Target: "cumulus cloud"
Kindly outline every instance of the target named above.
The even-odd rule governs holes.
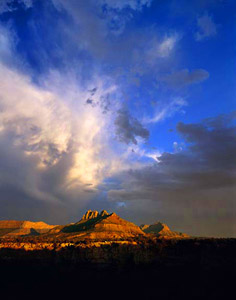
[[[180,88],[194,84],[199,83],[209,78],[209,74],[206,70],[202,69],[198,69],[191,71],[190,71],[187,69],[182,69],[184,70],[177,71],[170,74],[160,80],[166,83],[171,87],[178,88]]]
[[[14,35],[5,28],[0,27],[0,37],[2,42],[0,48],[0,145],[2,161],[1,166],[2,172],[0,178],[0,191],[8,201],[8,210],[5,205],[7,200],[1,202],[2,217],[6,217],[4,212],[11,216],[17,216],[16,201],[22,201],[22,205],[35,206],[39,209],[38,213],[32,213],[31,219],[35,216],[44,217],[43,210],[47,207],[55,207],[55,216],[61,217],[64,213],[72,216],[78,208],[88,205],[88,201],[103,197],[98,187],[105,178],[110,176],[120,170],[127,169],[126,157],[121,155],[123,150],[111,148],[114,135],[114,114],[119,115],[119,95],[116,85],[106,76],[91,75],[89,81],[81,80],[80,75],[68,69],[62,73],[51,69],[47,73],[37,77],[37,85],[27,74],[16,53]],[[132,135],[125,135],[124,129],[119,131],[120,137],[136,143],[136,137],[147,137],[148,133],[138,121],[127,113],[123,117],[127,116]],[[12,197],[19,194],[18,200]],[[23,209],[20,216],[24,216]]]
[[[145,128],[143,126],[136,118],[132,117],[128,111],[124,109],[122,109],[117,112],[117,116],[115,120],[116,132],[117,136],[120,141],[125,143],[128,144],[130,143],[137,144],[137,137],[140,137],[144,139],[148,139],[149,135],[149,131]]]
[[[214,23],[213,18],[206,13],[205,14],[197,19],[198,30],[195,35],[195,39],[198,41],[200,41],[204,39],[209,37],[214,36],[217,34],[217,25]]]
[[[30,77],[0,63],[0,124],[1,166],[2,172],[0,178],[0,190],[8,191],[7,187],[11,187],[12,192],[27,195],[27,199],[38,202],[45,201],[49,203],[54,202],[56,206],[70,206],[71,202],[75,208],[85,204],[87,200],[95,197],[98,193],[96,187],[106,176],[110,176],[121,167],[122,163],[121,159],[117,158],[108,145],[109,141],[109,130],[112,126],[111,116],[105,116],[100,106],[94,108],[84,104],[85,100],[91,94],[90,89],[80,88],[77,83],[70,85],[67,77],[68,90],[65,85],[61,86],[64,93],[58,88],[56,83],[58,79],[48,79],[47,84],[50,88],[43,88],[32,83]],[[112,87],[103,88],[98,80],[94,85],[99,87],[96,101],[100,102],[100,96],[112,92]],[[93,190],[92,194],[86,191]]]

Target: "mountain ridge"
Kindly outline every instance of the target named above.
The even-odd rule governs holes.
[[[61,238],[91,240],[117,240],[133,238],[139,236],[144,236],[145,234],[138,226],[132,223],[121,218],[114,212],[109,214],[104,210],[99,213],[98,211],[94,211],[88,210],[83,216],[80,221],[68,225],[55,227],[46,234],[50,236],[56,235],[57,238]]]
[[[0,237],[39,236],[46,239],[83,240],[125,240],[143,236],[143,237],[154,236],[167,239],[174,238],[185,238],[189,237],[185,234],[173,231],[165,224],[160,222],[155,222],[154,224],[148,225],[143,224],[138,226],[133,223],[123,219],[113,212],[109,214],[105,209],[100,212],[94,210],[88,210],[78,222],[62,225],[50,225],[42,221],[36,222],[26,221],[6,220],[0,221]]]

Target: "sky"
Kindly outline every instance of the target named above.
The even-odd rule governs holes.
[[[234,0],[46,0],[0,0],[0,219],[44,221],[50,224],[64,224],[78,221],[87,209],[112,211],[136,224],[149,224],[159,221],[166,223],[171,229],[198,236],[236,237],[236,4]]]

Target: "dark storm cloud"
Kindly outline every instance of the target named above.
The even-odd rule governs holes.
[[[120,141],[125,143],[128,144],[130,143],[137,144],[137,137],[140,137],[144,139],[148,139],[149,135],[149,131],[143,127],[143,126],[136,118],[132,117],[128,111],[124,109],[122,109],[117,112],[117,116],[115,120],[116,132],[117,136]]]
[[[233,125],[234,114],[231,114],[231,118],[228,116],[220,116],[216,118],[208,119],[198,124],[190,124],[178,123],[177,128],[178,133],[183,136],[188,149],[175,153],[164,153],[158,158],[159,162],[154,165],[145,168],[140,171],[132,171],[132,176],[137,179],[139,183],[147,187],[154,187],[164,189],[200,189],[217,188],[229,186],[234,186],[236,182],[236,126]]]
[[[201,82],[209,78],[209,74],[206,70],[202,69],[198,69],[191,71],[190,71],[187,69],[182,69],[184,70],[177,71],[170,74],[160,80],[166,83],[171,87],[175,88],[179,88],[187,86]]]
[[[39,221],[40,220],[50,223],[65,223],[71,220],[78,220],[80,208],[83,208],[91,197],[88,193],[83,191],[83,187],[82,183],[79,190],[73,189],[68,189],[65,183],[65,177],[69,170],[73,164],[73,151],[63,154],[57,164],[53,165],[47,164],[47,168],[39,169],[37,166],[40,158],[36,155],[28,156],[24,154],[24,147],[15,144],[15,137],[13,133],[9,131],[0,134],[0,219],[11,219]]]
[[[116,189],[109,191],[109,199],[115,202],[120,201],[127,202],[127,210],[142,210],[147,219],[154,221],[160,219],[167,221],[171,224],[176,224],[188,231],[188,226],[196,226],[200,222],[199,228],[192,228],[188,233],[195,234],[225,236],[236,236],[236,221],[235,223],[236,209],[235,199],[236,193],[236,126],[235,124],[236,116],[235,112],[228,115],[222,115],[215,118],[209,118],[198,124],[189,124],[179,123],[177,126],[178,133],[184,138],[186,146],[185,149],[176,153],[164,153],[158,158],[159,162],[148,166],[121,174],[120,178],[123,178],[123,183]],[[215,221],[217,219],[219,223],[218,226]],[[222,228],[221,221],[225,224]],[[144,219],[138,219],[140,223]]]

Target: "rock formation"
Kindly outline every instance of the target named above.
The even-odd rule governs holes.
[[[94,219],[98,217],[103,217],[108,215],[107,211],[106,210],[102,210],[100,213],[97,211],[88,210],[84,215],[83,214],[82,220],[85,220]]]
[[[162,238],[168,238],[166,239],[173,238],[185,238],[189,237],[188,235],[180,232],[171,231],[169,227],[165,224],[160,222],[156,222],[155,224],[149,225],[142,224],[140,227],[140,229],[146,233],[150,234],[154,234],[159,237]]]
[[[164,238],[168,239],[173,238],[184,238],[188,237],[187,235],[182,233],[171,231],[167,225],[160,222],[150,225],[142,225],[139,227],[134,224],[123,219],[114,213],[109,214],[107,211],[103,210],[100,213],[97,211],[88,210],[78,222],[65,225],[49,225],[43,222],[17,221],[0,221],[0,237],[29,236],[35,236],[40,235],[40,238],[49,238],[55,241],[59,239],[74,241],[90,240],[91,241],[100,241],[131,240],[134,238],[142,236],[144,237],[151,234],[160,238]]]
[[[97,218],[97,217],[99,214],[99,212],[97,211],[93,211],[89,210],[83,215],[82,220],[87,220]]]
[[[50,235],[57,234],[57,237],[67,239],[71,239],[75,238],[79,240],[123,240],[129,238],[140,236],[144,236],[145,234],[139,227],[134,224],[123,219],[114,213],[109,214],[104,210],[99,213],[97,211],[93,211],[89,210],[84,215],[80,221],[75,223],[64,226],[59,226],[52,229],[48,234]]]

